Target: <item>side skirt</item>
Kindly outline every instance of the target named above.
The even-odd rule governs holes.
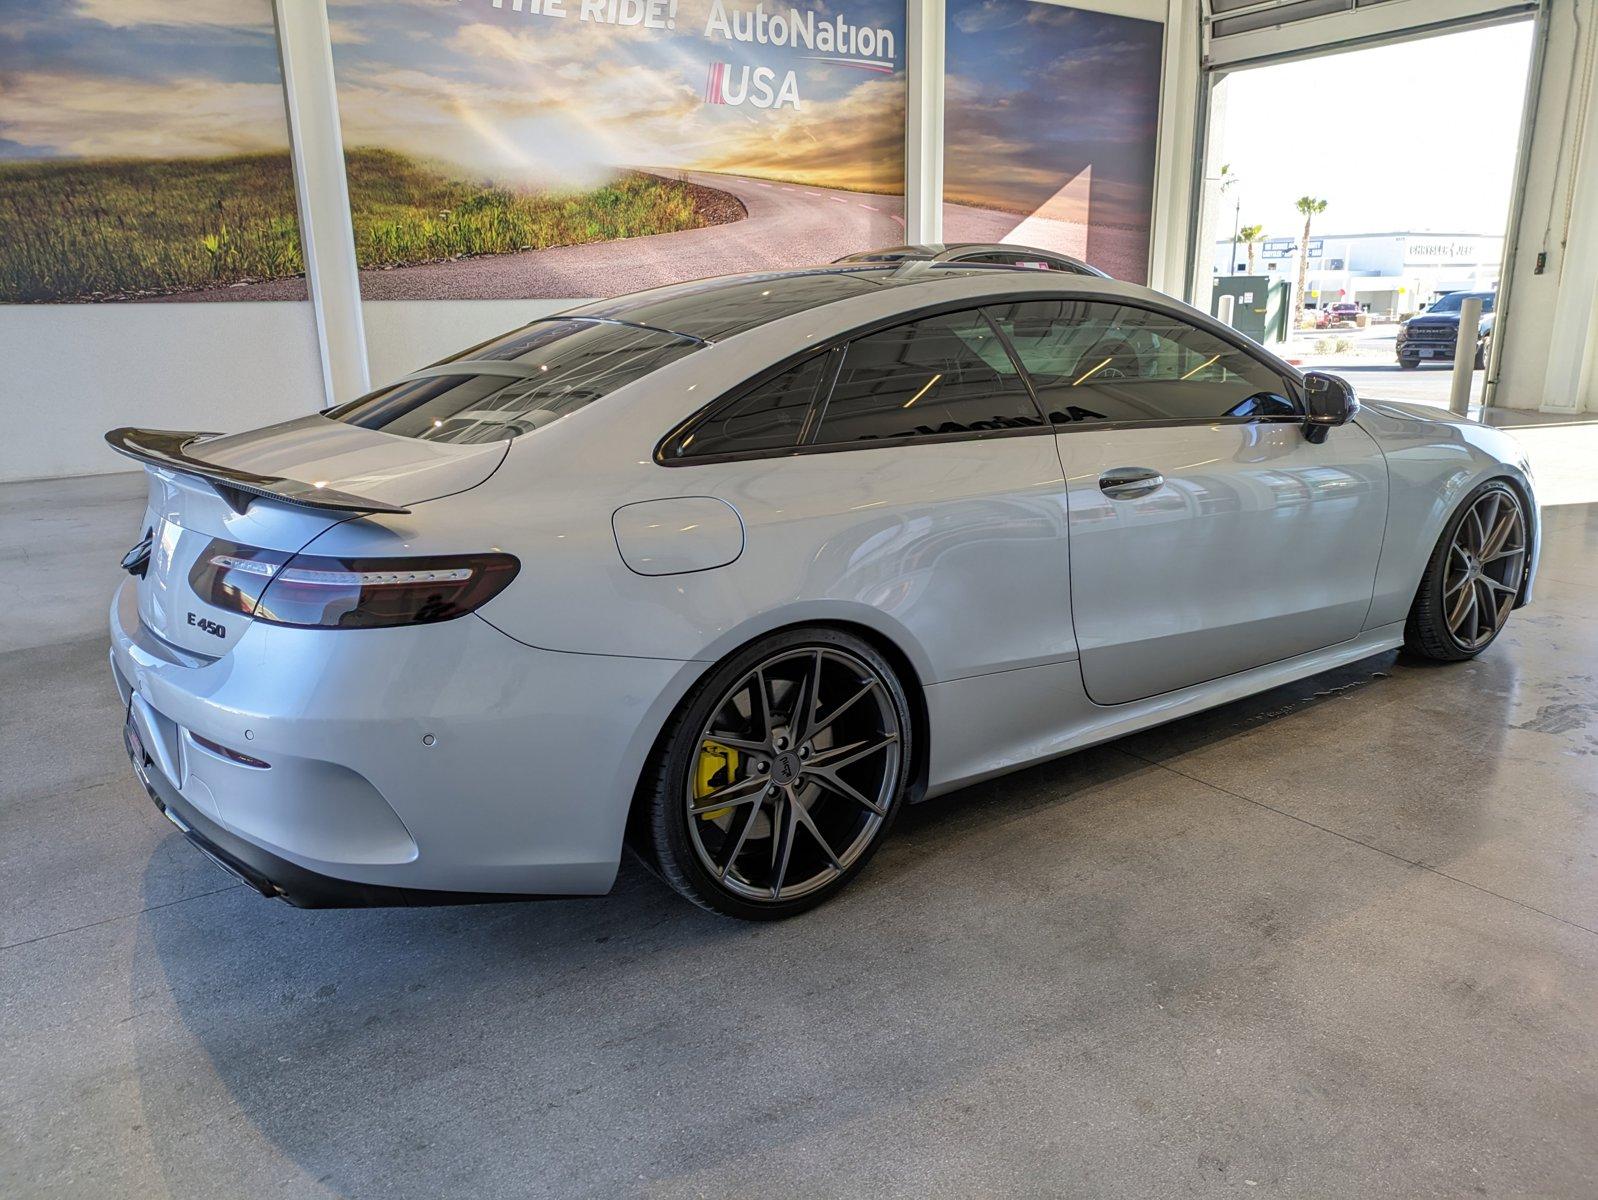
[[[934,684],[925,688],[931,728],[928,798],[1351,663],[1403,644],[1403,623],[1399,622],[1363,632],[1351,641],[1154,697],[1112,706],[1096,705],[1086,694],[1077,662],[1049,664]]]

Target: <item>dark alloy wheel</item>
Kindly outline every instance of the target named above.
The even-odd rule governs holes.
[[[896,816],[910,767],[908,703],[890,664],[870,645],[838,630],[798,630],[757,644],[713,671],[679,715],[658,762],[650,815],[651,839],[661,875],[692,900],[725,914],[758,919],[792,915],[822,901],[865,865]]]
[[[1449,523],[1433,555],[1406,624],[1406,646],[1415,653],[1443,661],[1458,661],[1480,654],[1501,632],[1516,602],[1526,573],[1529,544],[1526,516],[1519,495],[1503,480],[1493,480],[1482,485],[1466,499]]]

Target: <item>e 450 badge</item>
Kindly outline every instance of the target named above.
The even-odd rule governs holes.
[[[226,630],[223,624],[198,616],[190,610],[187,614],[187,623],[198,628],[204,632],[220,638],[226,638]]]

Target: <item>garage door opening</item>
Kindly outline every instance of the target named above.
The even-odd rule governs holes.
[[[1532,20],[1519,21],[1216,73],[1212,93],[1196,293],[1210,285],[1209,308],[1299,365],[1336,371],[1367,396],[1448,405],[1458,337],[1464,336],[1472,365],[1470,404],[1480,404],[1491,350],[1534,31]],[[1461,317],[1474,297],[1484,314],[1461,334]]]

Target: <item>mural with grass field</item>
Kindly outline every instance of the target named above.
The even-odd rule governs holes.
[[[599,187],[579,190],[546,190],[508,186],[446,163],[421,161],[398,151],[368,148],[348,151],[346,159],[358,261],[363,267],[389,268],[476,255],[497,254],[634,237],[699,227],[735,215],[719,209],[701,190],[686,183],[636,171],[623,172]]]
[[[206,0],[182,5],[150,0],[87,0],[45,5],[19,0],[0,1],[0,215],[6,231],[0,242],[0,303],[120,301],[178,297],[254,299],[253,284],[280,280],[273,298],[304,298],[303,267],[271,0]]]
[[[362,294],[366,299],[578,297],[609,294],[720,273],[801,265],[903,240],[904,109],[903,0],[795,0],[792,7],[747,0],[371,0],[327,0]]]

